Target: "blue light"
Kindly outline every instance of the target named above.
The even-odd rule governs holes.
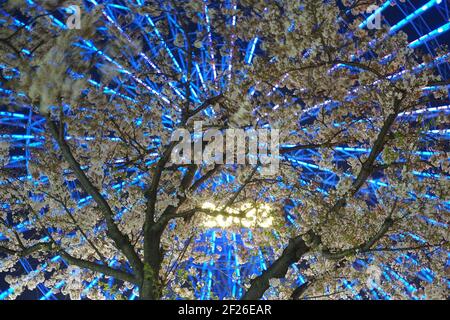
[[[245,60],[247,64],[251,64],[252,62],[252,60],[255,50],[258,39],[258,37],[255,37],[249,44],[247,50],[247,52]]]
[[[8,295],[9,297],[9,295],[14,293],[14,290],[11,286],[10,288],[1,293],[0,294],[0,300],[4,300]]]
[[[53,293],[50,289],[46,294],[39,299],[40,300],[45,300],[51,297]],[[55,289],[60,289],[65,283],[65,281],[63,280],[59,282],[55,285]]]
[[[410,22],[421,15],[424,12],[433,7],[433,6],[442,2],[442,0],[432,0],[427,3],[406,17],[390,28],[389,33],[391,35],[393,34]]]
[[[436,29],[425,35],[424,35],[410,43],[408,46],[411,48],[415,48],[439,36],[449,30],[450,30],[450,22],[449,22],[444,25]]]
[[[24,119],[27,117],[24,115],[19,113],[9,112],[0,111],[0,116],[4,116],[6,118],[10,117]]]

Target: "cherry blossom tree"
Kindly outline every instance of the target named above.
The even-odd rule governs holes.
[[[34,258],[51,276],[40,273],[6,277],[15,290],[10,299],[42,282],[50,288],[65,279],[61,292],[76,300],[82,297],[85,283],[101,274],[118,280],[115,288],[89,290],[87,297],[95,299],[107,298],[105,291],[123,292],[126,288],[138,287],[140,299],[194,298],[189,276],[198,276],[198,270],[183,268],[187,260],[203,261],[212,258],[195,249],[194,239],[209,227],[204,222],[218,216],[240,218],[262,203],[270,204],[271,228],[254,227],[254,236],[238,255],[244,263],[254,254],[252,248],[263,246],[273,247],[273,260],[266,270],[251,279],[242,279],[243,299],[277,298],[296,299],[317,297],[347,298],[353,295],[341,285],[341,279],[358,279],[355,290],[366,288],[371,275],[354,267],[356,258],[374,266],[388,265],[407,278],[427,266],[436,276],[432,284],[416,279],[418,288],[430,298],[444,298],[447,294],[445,274],[449,230],[435,224],[448,224],[448,144],[430,137],[428,132],[444,123],[441,115],[433,119],[414,117],[415,111],[426,107],[431,102],[446,99],[448,80],[438,78],[432,68],[415,69],[419,64],[433,62],[431,57],[408,48],[406,34],[387,35],[386,30],[359,29],[360,15],[372,1],[326,1],[308,0],[286,1],[239,1],[229,5],[199,1],[129,1],[122,14],[112,18],[107,11],[108,1],[84,9],[82,1],[71,1],[83,8],[81,30],[63,28],[52,20],[63,1],[34,1],[28,7],[21,1],[8,1],[6,9],[10,14],[0,30],[1,62],[12,76],[2,72],[2,87],[15,93],[0,98],[12,110],[22,105],[31,105],[36,117],[44,117],[43,147],[31,150],[28,179],[6,169],[10,153],[7,139],[0,144],[1,198],[0,232],[7,239],[0,242],[0,269],[4,274],[16,270],[20,258]],[[204,127],[220,130],[269,127],[280,130],[280,171],[269,177],[260,174],[261,164],[173,164],[170,157],[178,142],[170,140],[172,131],[179,128],[193,131],[194,121],[203,121]],[[214,75],[200,82],[195,74],[201,55],[206,53],[216,61],[227,60],[230,68],[211,68]],[[312,177],[295,159],[296,153],[312,151],[308,164],[320,172],[332,172],[336,185],[326,187],[320,173]],[[148,17],[154,18],[160,36],[151,48],[145,39],[153,26],[140,27],[137,22]],[[381,280],[384,290],[395,298],[402,298],[397,282]],[[418,263],[407,267],[393,261],[401,254],[413,254]],[[360,148],[358,156],[338,160],[336,154],[343,148]],[[178,72],[167,47],[179,52],[186,70]],[[243,47],[258,38],[258,53],[249,60]],[[290,213],[295,223],[286,223],[284,207],[288,200],[295,205]],[[294,284],[298,274],[291,266],[295,264],[308,281],[299,287]],[[226,228],[242,232],[242,219]],[[15,229],[18,224],[28,225],[26,236]],[[13,18],[20,14],[27,22],[18,25]],[[174,24],[179,31],[175,36],[169,25]],[[437,86],[439,90],[427,91],[423,87]],[[253,205],[244,210],[235,209],[249,203]],[[204,207],[204,203],[214,203],[214,209]],[[424,149],[433,155],[423,158]],[[57,254],[62,260],[50,260]]]

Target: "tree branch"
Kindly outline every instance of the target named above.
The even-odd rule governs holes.
[[[112,277],[135,284],[139,284],[138,283],[137,279],[131,274],[126,273],[122,271],[103,265],[74,257],[65,251],[61,249],[53,250],[52,243],[50,242],[41,242],[29,247],[22,250],[15,250],[0,246],[0,252],[5,253],[11,255],[16,255],[20,257],[26,257],[34,253],[41,252],[52,252],[56,251],[64,259],[69,263],[77,266],[81,268],[85,268],[95,272],[99,272]]]
[[[377,233],[372,236],[369,240],[362,244],[358,246],[345,250],[333,253],[328,250],[330,249],[323,249],[322,254],[325,258],[333,260],[338,260],[350,255],[361,253],[368,252],[374,244],[384,236],[394,224],[394,221],[389,217],[385,219],[385,220],[380,228]]]
[[[311,249],[309,248],[300,235],[295,238],[290,240],[289,244],[284,250],[280,257],[272,263],[272,265],[259,276],[252,280],[250,288],[245,293],[242,298],[244,300],[255,300],[261,298],[264,293],[270,286],[270,279],[275,278],[280,278],[284,277],[290,265],[298,260]]]
[[[84,191],[91,195],[103,213],[106,223],[108,236],[113,240],[116,247],[118,249],[125,255],[133,269],[137,272],[138,275],[141,275],[143,270],[143,266],[141,261],[134,248],[126,235],[121,233],[114,221],[114,215],[108,203],[93,184],[92,184],[71,152],[69,145],[65,142],[64,137],[60,137],[58,133],[58,125],[47,116],[47,125],[52,135],[57,142],[62,154],[64,158],[69,164],[74,173],[81,185]]]
[[[249,289],[244,295],[243,299],[260,299],[269,286],[269,280],[272,278],[282,278],[286,273],[289,265],[297,261],[301,256],[294,256],[294,253],[298,252],[303,254],[309,252],[310,248],[299,236],[291,240],[288,246],[270,268],[265,271],[258,277],[253,280]],[[386,142],[386,138],[397,116],[400,105],[400,100],[395,100],[394,105],[394,112],[388,116],[383,125],[372,148],[368,158],[364,163],[356,179],[352,184],[351,193],[339,199],[331,209],[330,212],[337,211],[346,205],[346,196],[354,196],[371,174],[375,160],[382,151]],[[362,250],[367,250],[383,236],[392,225],[393,222],[389,216],[377,234],[366,243],[357,247]],[[346,251],[334,254],[329,254],[329,258],[339,258],[340,255],[346,255],[354,252],[355,248]],[[308,235],[313,239],[318,239],[311,229]],[[324,254],[327,254],[326,249]]]

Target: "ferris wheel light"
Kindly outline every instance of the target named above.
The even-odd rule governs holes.
[[[227,214],[218,214],[215,216],[207,216],[203,222],[203,226],[209,228],[227,228],[233,225],[241,226],[247,228],[252,228],[256,227],[263,228],[268,228],[272,226],[273,222],[273,217],[269,215],[273,210],[272,206],[266,203],[262,204],[257,204],[246,202],[237,206],[224,208],[208,201],[202,204],[202,209],[219,212],[223,211]]]

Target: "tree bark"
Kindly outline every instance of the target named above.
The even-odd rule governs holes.
[[[255,300],[261,298],[265,291],[269,288],[270,284],[269,281],[273,278],[283,278],[285,275],[290,265],[296,262],[311,249],[299,235],[295,238],[291,239],[288,245],[284,250],[281,256],[265,271],[262,274],[251,281],[251,287],[247,291],[242,298],[244,300]]]

